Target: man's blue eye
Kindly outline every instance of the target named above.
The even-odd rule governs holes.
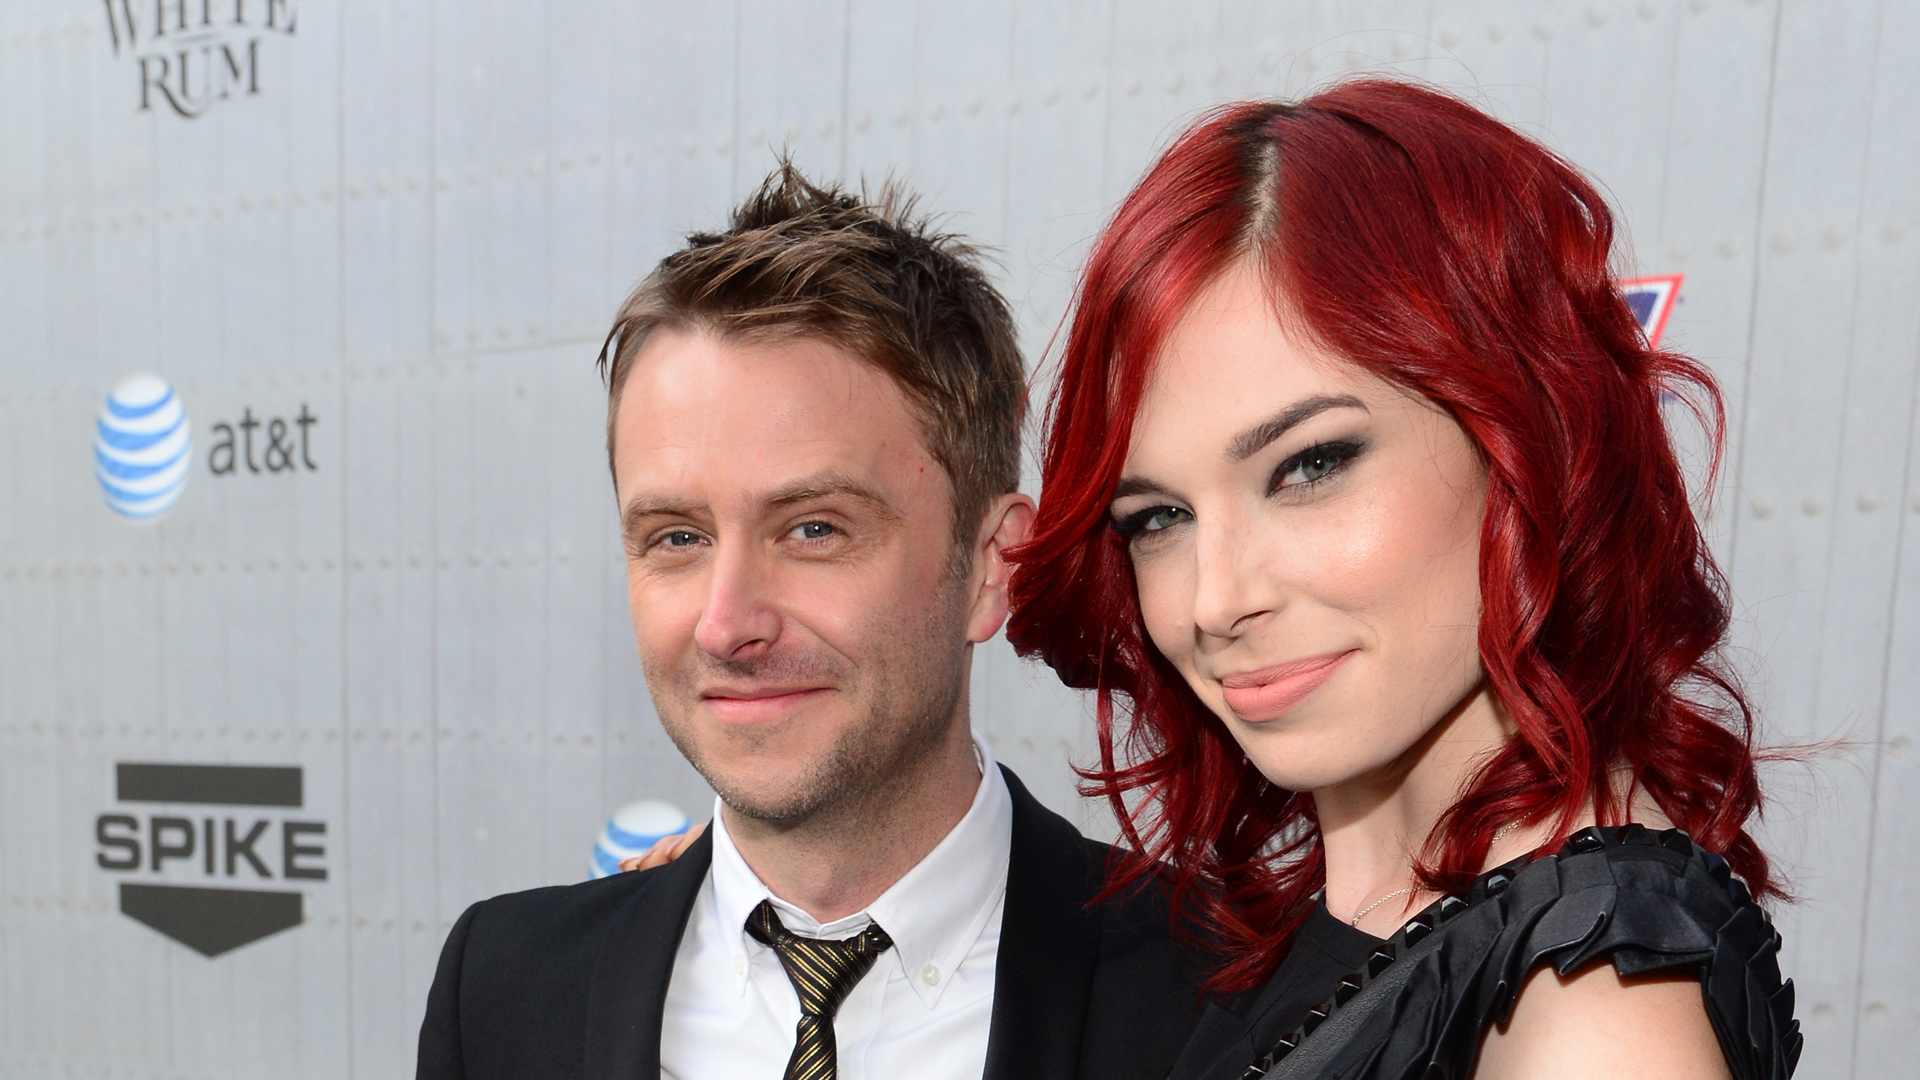
[[[699,535],[687,531],[675,531],[666,535],[664,539],[669,546],[678,547],[690,546],[699,543]]]
[[[813,540],[822,539],[832,535],[835,530],[833,526],[824,522],[807,522],[797,527],[797,531],[802,539]]]

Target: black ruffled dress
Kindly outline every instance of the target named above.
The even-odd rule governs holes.
[[[1623,975],[1678,969],[1698,971],[1707,1009],[1735,1080],[1787,1080],[1802,1048],[1790,981],[1782,982],[1777,961],[1780,937],[1720,856],[1694,846],[1684,832],[1628,826],[1577,832],[1555,856],[1507,864],[1481,876],[1467,893],[1434,902],[1384,942],[1339,922],[1320,906],[1297,936],[1285,961],[1263,990],[1209,1007],[1169,1079],[1468,1080],[1484,1030],[1509,1018],[1517,991],[1532,970],[1547,964],[1564,975],[1604,957]]]

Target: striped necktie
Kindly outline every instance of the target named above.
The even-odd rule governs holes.
[[[871,924],[856,937],[840,941],[798,938],[783,926],[770,900],[763,900],[749,915],[745,929],[756,940],[774,949],[797,993],[802,1013],[796,1028],[796,1044],[784,1074],[786,1080],[836,1080],[837,1069],[834,1015],[851,990],[892,944],[890,937],[876,924]]]

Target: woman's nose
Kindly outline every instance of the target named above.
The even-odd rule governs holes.
[[[1211,638],[1231,638],[1245,632],[1249,625],[1277,608],[1279,589],[1253,544],[1231,520],[1197,520],[1194,577],[1193,618],[1197,633]]]

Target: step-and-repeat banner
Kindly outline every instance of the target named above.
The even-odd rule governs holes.
[[[1919,319],[1920,17],[1910,5],[1779,0],[1169,5],[1111,0],[1006,0],[941,6],[834,0],[708,4],[405,5],[354,0],[0,0],[0,1049],[0,1076],[223,1078],[405,1076],[440,940],[466,904],[501,891],[582,880],[709,809],[711,794],[658,730],[633,654],[593,359],[619,298],[686,230],[715,225],[786,149],[822,177],[904,177],[959,229],[993,246],[1035,362],[1065,312],[1077,263],[1112,204],[1181,122],[1212,101],[1301,92],[1353,70],[1390,70],[1462,90],[1588,167],[1615,198],[1637,257],[1621,273],[1646,330],[1706,360],[1726,384],[1732,432],[1723,485],[1701,497],[1741,615],[1737,652],[1773,740],[1845,739],[1810,766],[1777,770],[1766,832],[1804,899],[1781,917],[1807,1032],[1806,1077],[1893,1076],[1920,1057],[1919,939],[1908,898],[1920,887],[1914,737],[1920,733],[1920,476],[1913,471]],[[975,723],[1045,800],[1098,834],[1111,824],[1073,791],[1090,743],[1085,703],[994,642],[975,665]]]

